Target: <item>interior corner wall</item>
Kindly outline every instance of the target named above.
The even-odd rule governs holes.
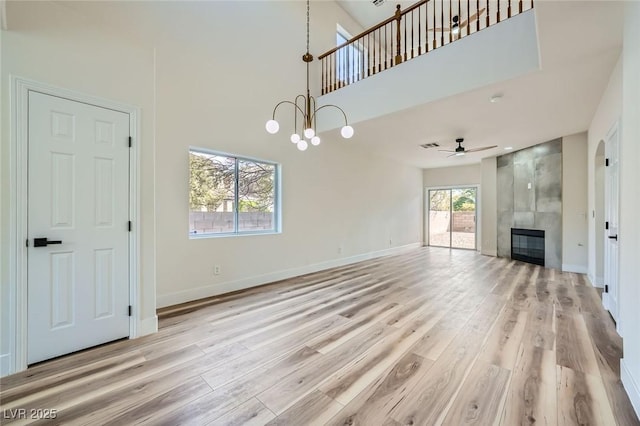
[[[481,253],[484,255],[497,256],[497,194],[496,190],[497,186],[497,161],[496,157],[482,159],[481,164],[481,183],[482,187],[481,204],[482,217],[480,222],[482,232]]]
[[[640,246],[640,223],[637,218],[640,207],[640,193],[638,186],[640,179],[640,2],[625,2],[622,84],[622,134],[620,146],[620,181],[619,272],[619,308],[624,357],[621,362],[621,375],[622,381],[636,412],[640,417],[640,264],[639,260]]]
[[[605,140],[607,135],[616,122],[620,121],[622,117],[622,55],[618,61],[612,72],[607,86],[602,96],[588,130],[587,176],[588,186],[588,276],[592,283],[602,286],[603,275],[597,273],[596,265],[604,259],[596,259],[596,246],[604,234],[602,224],[604,219],[597,221],[596,215],[598,208],[596,204],[596,171],[595,166],[598,147],[599,143]],[[603,204],[600,208],[604,208]]]
[[[588,256],[587,247],[588,243],[587,194],[587,167],[588,153],[587,132],[562,137],[562,267],[563,271],[582,273],[587,273],[588,265]]]

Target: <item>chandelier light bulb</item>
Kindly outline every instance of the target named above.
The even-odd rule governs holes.
[[[273,134],[277,133],[279,130],[279,123],[275,120],[272,119],[272,120],[267,121],[266,125],[265,127],[268,133]]]
[[[354,130],[351,126],[347,125],[344,125],[341,130],[341,134],[343,138],[347,139],[351,138],[354,134]]]
[[[321,143],[321,139],[317,136],[315,136],[311,138],[311,144],[315,146],[319,145]]]
[[[301,151],[305,151],[308,147],[308,143],[304,140],[301,140],[297,142],[297,148]]]
[[[292,143],[296,144],[301,140],[300,136],[296,133],[295,133],[291,135],[290,139]]]
[[[315,132],[312,128],[308,128],[304,130],[304,136],[308,139],[310,139],[314,137],[315,136]]]

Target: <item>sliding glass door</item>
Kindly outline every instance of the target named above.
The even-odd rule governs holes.
[[[464,187],[463,188],[441,189],[432,189],[428,191],[429,214],[428,225],[429,232],[428,239],[428,245],[433,246],[469,249],[476,249],[476,205],[477,187]]]

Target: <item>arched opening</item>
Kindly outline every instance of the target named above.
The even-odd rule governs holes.
[[[605,234],[605,146],[605,142],[601,140],[598,145],[594,161],[595,161],[595,253],[596,266],[595,271],[595,280],[597,285],[602,286],[604,282]]]

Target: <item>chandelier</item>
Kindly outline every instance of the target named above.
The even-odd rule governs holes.
[[[309,82],[309,64],[313,61],[313,57],[309,52],[309,0],[307,2],[306,53],[302,56],[302,60],[306,63],[306,96],[302,94],[295,97],[294,101],[285,100],[278,103],[273,110],[272,119],[267,122],[265,127],[268,133],[274,134],[279,131],[279,124],[275,119],[275,115],[278,108],[284,104],[291,104],[294,108],[294,131],[290,137],[290,141],[295,144],[300,151],[305,151],[308,147],[307,139],[312,145],[316,146],[320,144],[321,140],[316,131],[317,112],[325,108],[335,108],[341,112],[344,119],[344,125],[341,129],[341,136],[346,139],[353,137],[354,129],[349,125],[346,114],[339,106],[328,104],[316,108],[316,99],[310,95]],[[300,129],[297,122],[300,121]],[[297,132],[301,130],[301,134]]]

